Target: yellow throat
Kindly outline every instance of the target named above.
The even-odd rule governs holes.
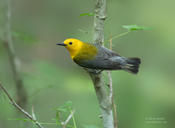
[[[81,49],[81,48],[83,44],[83,42],[80,42],[82,41],[76,39],[70,38],[71,39],[66,39],[64,42],[64,43],[66,46],[65,47],[69,52],[72,59],[78,54]]]

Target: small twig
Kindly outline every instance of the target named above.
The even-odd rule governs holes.
[[[65,121],[61,123],[63,128],[66,128],[66,126],[71,119],[71,117],[72,119],[75,112],[75,110],[72,110],[70,114]]]
[[[110,42],[115,39],[118,38],[119,38],[126,35],[130,32],[132,31],[128,31],[123,33],[122,33],[114,36],[109,39],[108,41]]]
[[[33,119],[35,118],[31,115],[17,104],[10,95],[7,91],[3,86],[0,81],[0,87],[9,99],[12,105],[25,115],[25,116],[35,123],[38,127],[39,128],[45,128],[35,119]]]
[[[112,40],[119,38],[126,35],[132,31],[127,31],[122,33],[121,33],[117,35],[113,36],[107,40],[103,41],[107,43],[109,42],[110,44],[109,45],[110,47],[108,48],[112,49]]]
[[[118,128],[117,115],[117,110],[116,105],[114,101],[114,99],[113,97],[112,104],[113,109],[114,113],[113,111],[114,115],[114,128]]]
[[[109,80],[109,95],[110,101],[112,105],[113,110],[114,124],[114,128],[117,128],[118,127],[117,122],[117,114],[116,105],[114,99],[113,89],[113,85],[111,73],[110,71],[107,71],[108,76]],[[115,38],[111,38],[109,41],[110,45],[109,46],[112,51],[112,40]]]
[[[34,107],[32,105],[32,116],[35,121],[36,119],[36,117],[34,111]]]
[[[113,101],[113,88],[112,79],[111,72],[109,71],[107,71],[108,76],[109,80],[109,90],[110,88],[109,93],[110,102],[112,103]],[[111,51],[112,49],[112,38],[108,41],[110,41],[109,44],[110,42],[110,47],[109,45]]]
[[[74,126],[74,128],[77,128],[77,125],[75,120],[74,113],[72,117],[72,118]],[[72,114],[72,111],[71,112]]]

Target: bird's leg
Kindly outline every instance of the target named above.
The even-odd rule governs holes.
[[[101,73],[103,70],[96,69],[84,68],[88,73],[91,73],[96,75]]]

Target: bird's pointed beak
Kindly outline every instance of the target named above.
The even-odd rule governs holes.
[[[68,46],[66,44],[62,43],[57,43],[57,45],[64,46]]]

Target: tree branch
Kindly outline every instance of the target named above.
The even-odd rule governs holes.
[[[109,90],[110,88],[109,93],[110,102],[112,103],[113,99],[113,86],[112,81],[111,72],[109,71],[107,71],[109,82]]]
[[[97,97],[100,107],[102,117],[103,121],[103,124],[104,128],[114,128],[113,117],[112,104],[106,88],[102,78],[102,73],[96,74],[91,73],[89,72],[91,78],[93,82]],[[106,0],[96,0],[95,8],[94,25],[94,33],[93,42],[99,45],[102,45],[104,41],[104,22],[106,18],[106,14],[105,16],[106,10]]]
[[[4,18],[4,39],[2,39],[4,44],[5,49],[6,48],[8,55],[10,63],[10,64],[12,68],[13,77],[15,82],[17,93],[17,103],[21,106],[25,107],[25,106],[27,102],[27,94],[23,84],[23,81],[21,77],[20,70],[20,61],[16,55],[15,52],[13,45],[13,42],[11,34],[11,24],[10,26],[11,19],[10,2],[9,0],[4,0],[5,17]]]
[[[94,23],[94,35],[93,39],[94,43],[101,45],[102,45],[102,44],[104,41],[104,22],[106,18],[106,14],[105,16],[106,10],[106,0],[96,0],[95,8]]]
[[[10,95],[7,91],[3,86],[0,81],[0,87],[6,95],[10,101],[12,105],[25,115],[25,116],[35,123],[38,127],[39,128],[45,128],[35,119],[36,118],[31,115],[17,104]]]

